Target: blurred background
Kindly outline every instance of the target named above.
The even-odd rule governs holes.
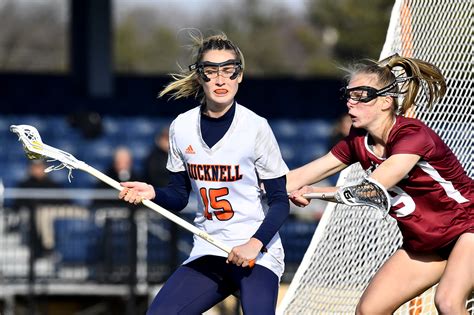
[[[223,31],[241,48],[246,59],[245,76],[236,99],[240,103],[268,119],[278,141],[284,158],[290,168],[295,168],[325,153],[347,130],[344,117],[345,105],[339,98],[339,90],[343,85],[341,67],[360,58],[377,59],[383,45],[393,2],[386,0],[368,0],[362,5],[355,0],[70,0],[0,0],[0,249],[0,314],[144,314],[148,304],[168,275],[184,260],[191,246],[192,236],[151,211],[114,202],[117,194],[99,183],[90,175],[74,172],[70,183],[66,170],[44,174],[45,162],[28,162],[15,135],[9,132],[10,124],[29,124],[37,127],[45,143],[67,151],[118,180],[167,178],[163,174],[167,145],[163,138],[169,124],[176,115],[197,105],[196,100],[174,101],[157,98],[158,93],[169,80],[168,74],[188,65],[191,61],[185,51],[187,29],[198,29],[205,34],[214,31]],[[286,253],[286,271],[282,279],[282,294],[293,276],[311,239],[325,204],[312,201],[312,206],[302,209],[292,208],[291,216],[281,230]],[[237,299],[230,299],[205,314],[240,314]],[[180,215],[191,221],[196,208],[192,200]],[[322,184],[335,184],[335,177]]]

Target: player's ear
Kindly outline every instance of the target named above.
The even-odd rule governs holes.
[[[240,84],[242,82],[243,78],[243,72],[240,72],[237,78],[238,81],[236,81]]]
[[[382,109],[384,110],[388,110],[392,108],[394,104],[394,100],[392,96],[385,96],[383,100]]]

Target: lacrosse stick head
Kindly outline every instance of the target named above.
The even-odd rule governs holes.
[[[379,211],[383,218],[385,219],[391,207],[390,201],[390,197],[386,189],[374,179],[368,177],[364,178],[359,184],[345,186],[340,189],[336,195],[336,199],[340,202],[350,205],[357,206],[368,206],[374,208]]]
[[[69,169],[69,180],[70,178],[72,169],[82,169],[86,163],[78,160],[71,154],[50,146],[44,143],[43,142],[39,133],[35,127],[28,125],[11,125],[10,130],[18,135],[19,140],[22,144],[26,154],[29,159],[45,159],[49,162],[59,161],[60,165],[53,165],[47,168],[45,172],[67,168]]]
[[[26,155],[30,160],[38,159],[42,159],[44,157],[41,153],[43,146],[42,140],[36,128],[31,126],[25,125],[11,125],[10,130],[18,135],[21,142]]]

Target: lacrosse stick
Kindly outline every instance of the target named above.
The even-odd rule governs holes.
[[[49,166],[44,172],[48,172],[65,168],[69,169],[68,179],[70,180],[73,169],[78,169],[86,172],[120,191],[124,188],[118,182],[82,161],[79,160],[69,153],[43,143],[39,133],[35,127],[27,125],[11,125],[10,130],[18,135],[28,158],[31,159],[50,158],[52,162],[57,160],[61,164]],[[145,206],[153,210],[187,230],[196,235],[227,253],[231,252],[232,249],[218,241],[185,220],[149,200],[145,199],[142,202]],[[255,261],[253,259],[249,264],[250,268],[254,265]]]
[[[330,201],[334,201],[351,206],[368,206],[374,208],[379,211],[384,219],[385,219],[390,209],[390,197],[386,189],[382,185],[372,178],[366,177],[359,184],[343,186],[335,192],[329,193],[312,193],[304,194],[303,197],[310,199],[320,199]]]

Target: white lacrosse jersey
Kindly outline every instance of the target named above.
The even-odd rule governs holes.
[[[198,208],[194,223],[199,228],[231,248],[246,243],[255,233],[264,219],[267,210],[261,202],[262,192],[258,180],[278,178],[286,174],[289,170],[282,158],[277,142],[267,121],[243,106],[236,104],[235,113],[232,123],[223,137],[210,149],[201,137],[200,118],[200,106],[179,115],[170,125],[170,150],[166,168],[172,172],[187,172],[197,199]],[[280,278],[284,269],[284,253],[279,234],[277,232],[267,246],[268,252],[257,256],[256,264],[262,265],[273,271]],[[211,255],[227,257],[227,253],[195,235],[193,248],[186,263],[205,255]]]

